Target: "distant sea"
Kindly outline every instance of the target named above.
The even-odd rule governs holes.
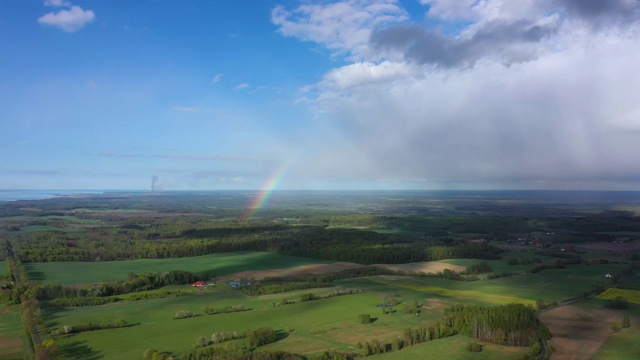
[[[0,202],[7,202],[23,200],[38,200],[58,197],[82,194],[100,194],[104,193],[103,191],[89,190],[0,190]]]

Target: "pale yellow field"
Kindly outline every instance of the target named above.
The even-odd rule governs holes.
[[[598,299],[614,300],[619,296],[624,298],[630,303],[636,304],[640,304],[640,291],[638,290],[621,289],[613,288],[609,288],[602,293],[597,296]]]
[[[447,269],[459,272],[465,270],[464,266],[449,264],[443,262],[433,261],[426,262],[419,262],[403,264],[374,264],[377,266],[384,267],[391,270],[398,271],[414,272],[435,273],[441,272]]]

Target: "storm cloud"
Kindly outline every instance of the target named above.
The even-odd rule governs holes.
[[[317,176],[421,183],[430,188],[453,188],[637,189],[640,174],[640,108],[634,94],[640,93],[640,78],[630,75],[639,72],[640,29],[637,25],[638,2],[622,1],[521,1],[491,0],[467,3],[467,8],[461,8],[457,1],[424,1],[433,7],[425,7],[426,23],[407,22],[374,29],[371,33],[368,51],[357,50],[359,54],[372,54],[369,58],[337,67],[325,73],[322,80],[310,87],[319,117],[334,125],[341,134],[303,170]]]
[[[522,20],[515,22],[492,22],[481,29],[468,38],[463,38],[444,35],[440,31],[418,26],[396,26],[374,32],[371,37],[371,43],[375,49],[401,51],[404,55],[405,59],[423,64],[429,64],[446,67],[471,67],[480,59],[487,57],[499,59],[504,65],[530,60],[537,56],[537,43],[557,32],[557,24],[537,24]]]

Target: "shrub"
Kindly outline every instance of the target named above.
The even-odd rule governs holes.
[[[371,318],[370,314],[360,314],[359,317],[359,322],[362,324],[367,324],[371,323]]]
[[[187,310],[177,311],[174,317],[174,319],[182,319],[194,317],[198,316],[198,315],[190,311]]]
[[[203,347],[207,345],[208,345],[208,341],[206,337],[202,336],[201,336],[197,338],[196,343],[199,346]]]
[[[473,343],[468,343],[466,347],[467,351],[474,352],[481,352],[483,348],[482,344],[481,344],[477,342],[471,342]]]
[[[256,330],[246,330],[245,335],[249,349],[254,349],[260,346],[268,344],[273,342],[277,339],[276,332],[271,328],[267,327],[263,327]]]
[[[541,310],[547,308],[549,305],[542,299],[537,299],[536,302],[536,306],[538,310]]]
[[[143,353],[144,360],[145,359],[151,359],[156,352],[158,351],[152,348],[147,348]]]

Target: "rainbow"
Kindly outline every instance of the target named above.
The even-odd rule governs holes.
[[[271,195],[273,191],[277,188],[285,174],[291,166],[291,163],[285,163],[277,169],[265,183],[257,196],[253,198],[248,208],[245,218],[247,220],[251,219],[258,211],[264,207]]]

